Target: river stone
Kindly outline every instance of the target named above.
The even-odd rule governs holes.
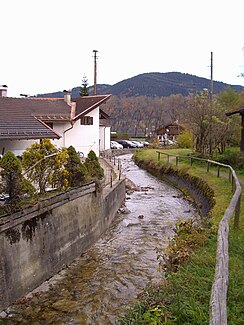
[[[140,225],[140,223],[129,223],[125,226],[128,227]]]
[[[7,314],[5,311],[2,311],[0,314],[0,318],[6,318]]]

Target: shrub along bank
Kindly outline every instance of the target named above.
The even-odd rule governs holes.
[[[55,194],[54,191],[61,192],[81,185],[87,183],[92,180],[101,180],[104,176],[104,172],[94,151],[90,151],[84,162],[82,162],[74,147],[64,148],[60,151],[51,143],[49,139],[44,139],[39,143],[35,143],[25,150],[22,155],[21,160],[15,156],[11,151],[7,152],[0,161],[0,192],[6,199],[1,206],[0,211],[0,215],[6,213],[12,213],[26,206],[35,204],[36,201],[47,195],[48,196]]]
[[[178,223],[175,228],[175,236],[170,242],[166,252],[158,252],[159,265],[162,271],[162,282],[157,288],[150,286],[145,291],[138,299],[138,303],[130,308],[125,316],[120,317],[119,324],[209,324],[209,305],[212,283],[214,278],[218,223],[222,218],[232,196],[231,187],[227,178],[219,178],[210,173],[205,173],[197,167],[189,167],[189,165],[181,165],[179,169],[163,162],[158,162],[156,150],[148,149],[136,153],[134,157],[136,162],[157,176],[164,172],[186,179],[194,181],[195,185],[200,184],[200,190],[207,198],[211,212],[206,218],[196,219]],[[241,211],[240,228],[238,232],[234,232],[233,221],[230,226],[229,252],[230,256],[229,267],[230,272],[228,292],[228,324],[244,324],[243,301],[244,301],[243,280],[244,256],[244,232],[243,211]]]

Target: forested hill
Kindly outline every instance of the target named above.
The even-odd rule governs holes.
[[[180,94],[184,96],[202,91],[205,88],[210,89],[210,80],[208,79],[184,73],[176,72],[163,73],[155,72],[153,73],[144,73],[119,82],[113,85],[99,84],[97,86],[97,94],[110,94],[122,97],[144,96],[151,97],[157,97],[168,96],[172,94]],[[237,85],[230,85],[217,81],[213,81],[213,93],[217,94],[225,90],[229,87],[238,92],[244,88],[244,87]],[[38,94],[37,97],[55,97],[60,98],[64,96],[62,91],[55,92],[46,94]],[[79,97],[79,92],[80,86],[72,88],[72,97]],[[93,93],[93,86],[89,88],[91,96]]]

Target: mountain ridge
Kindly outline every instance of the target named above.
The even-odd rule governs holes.
[[[148,73],[143,73],[127,79],[118,82],[113,85],[105,84],[97,84],[97,94],[101,95],[104,94],[110,94],[121,97],[134,97],[138,96],[157,97],[165,97],[174,94],[180,94],[184,96],[200,92],[205,88],[210,89],[210,79],[200,77],[186,73],[176,72],[168,72],[164,73],[156,72],[150,72]],[[229,87],[238,92],[244,89],[244,87],[240,85],[234,85],[228,84],[218,81],[213,81],[213,93],[217,94],[224,91]],[[63,98],[63,91],[58,91],[56,92],[41,94],[37,94],[36,97]],[[72,97],[79,97],[80,86],[72,88]],[[94,92],[94,86],[90,86],[89,90],[91,96]]]

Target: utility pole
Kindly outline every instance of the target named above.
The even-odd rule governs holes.
[[[97,50],[93,50],[94,54],[94,95],[98,94],[97,93],[97,52],[98,52]]]
[[[210,95],[212,98],[213,92],[213,52],[211,52],[211,74],[210,89]]]
[[[211,156],[212,154],[212,122],[213,106],[213,52],[211,52],[211,72],[210,89],[210,130],[209,132],[210,138],[209,147],[210,145],[209,152]]]

